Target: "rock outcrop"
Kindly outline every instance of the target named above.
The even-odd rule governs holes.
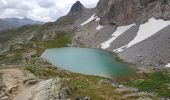
[[[45,79],[37,79],[39,78],[33,75],[33,74],[26,70],[18,68],[14,68],[19,66],[4,66],[4,69],[1,65],[0,74],[0,100],[71,100],[67,97],[69,97],[68,89],[66,87],[62,87],[62,85],[63,83],[61,78],[57,77],[49,79],[43,80]],[[39,80],[41,81],[38,81]]]
[[[72,13],[79,12],[84,9],[84,6],[80,3],[82,2],[78,1],[74,4],[73,5],[69,13]]]
[[[153,17],[155,18],[159,18],[167,20],[170,19],[170,11],[169,13],[170,7],[170,1],[168,0],[100,0],[97,6],[97,9],[96,14],[101,18],[101,22],[99,22],[103,24],[120,25],[125,25],[135,23],[141,23],[146,22],[149,18]]]
[[[28,84],[33,84],[37,82],[36,78],[33,74],[25,72],[23,72],[17,68],[13,68],[17,66],[5,66],[5,68],[1,68],[3,67],[1,65],[0,75],[1,79],[0,77],[0,100],[10,100],[21,91],[28,87],[30,85]]]
[[[62,93],[60,89],[61,89],[61,84],[62,86],[61,79],[59,78],[55,78],[57,79],[49,79],[41,82],[23,91],[14,98],[13,100],[68,100],[70,99],[66,99],[68,98],[67,94]]]

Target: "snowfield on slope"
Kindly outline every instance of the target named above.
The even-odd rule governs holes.
[[[122,26],[117,27],[117,30],[112,34],[112,38],[111,38],[103,43],[102,42],[101,47],[102,49],[106,49],[110,47],[110,45],[114,40],[125,32],[133,26],[136,24],[130,24],[132,25]]]
[[[100,18],[98,17],[97,16],[96,21],[100,21]]]
[[[156,33],[167,26],[170,25],[170,21],[165,21],[161,19],[157,20],[153,18],[152,18],[146,23],[141,25],[137,34],[137,35],[134,40],[133,40],[126,46],[130,47],[148,38]]]
[[[101,20],[100,19],[98,16],[95,16],[95,12],[91,17],[81,24],[81,26],[83,26],[94,20],[97,22]],[[101,25],[99,25],[98,27],[100,30],[101,26]]]
[[[95,18],[95,12],[88,20],[81,24],[81,26],[85,25],[90,22],[96,19],[98,17],[96,16]]]
[[[167,26],[170,25],[170,21],[165,21],[161,19],[157,19],[159,20],[152,18],[150,19],[149,20],[149,21],[145,23],[140,25],[139,30],[137,33],[137,35],[128,45],[124,46],[121,47],[115,50],[112,51],[117,52],[122,52],[123,50],[123,48],[128,48],[140,42],[141,42],[146,39],[150,37],[158,32]]]
[[[96,30],[100,30],[105,26],[102,26],[99,24],[96,28]]]

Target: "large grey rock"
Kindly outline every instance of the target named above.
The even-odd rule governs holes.
[[[152,17],[157,18],[161,18],[166,20],[170,19],[170,1],[168,0],[100,0],[97,6],[97,10],[96,13],[101,19],[101,23],[104,24],[109,24],[114,25],[114,24],[118,25],[122,25],[131,24],[135,22],[140,23],[146,22],[148,19]]]
[[[13,100],[69,100],[67,96],[67,94],[65,94],[62,92],[61,91],[61,84],[62,86],[61,79],[59,78],[55,78],[57,79],[51,79],[43,81],[25,90],[16,96]]]

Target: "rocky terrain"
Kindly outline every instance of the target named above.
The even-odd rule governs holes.
[[[90,98],[94,100],[124,100],[128,98],[130,100],[147,100],[145,99],[151,100],[155,98],[158,98],[156,94],[152,93],[142,92],[140,91],[136,88],[122,85],[109,79],[94,76],[90,76],[73,73],[68,72],[61,69],[59,69],[53,66],[44,60],[42,59],[37,58],[29,61],[24,65],[20,66],[1,66],[0,73],[1,77],[1,81],[0,98],[2,100],[75,100],[76,97],[85,98],[83,97],[89,98],[86,100],[90,100]]]
[[[62,86],[61,78],[57,77],[53,78],[47,80],[43,79],[40,81],[35,75],[31,73],[27,70],[24,70],[20,68],[17,68],[17,66],[4,66],[6,67],[0,70],[1,76],[1,90],[0,99],[3,100],[48,100],[46,99],[54,100],[58,99],[67,100],[67,98],[63,91],[62,93],[61,91],[61,84]]]
[[[13,29],[0,32],[0,62],[1,66],[0,71],[1,80],[0,99],[5,100],[48,100],[46,99],[55,100],[57,99],[62,100],[73,100],[77,97],[82,97],[92,98],[92,100],[123,100],[127,99],[132,100],[151,100],[158,99],[165,100],[170,97],[169,82],[170,79],[168,70],[164,70],[165,65],[170,63],[170,8],[170,0],[100,0],[96,8],[90,9],[85,7],[78,1],[73,5],[69,13],[56,21],[43,24],[44,25],[29,25],[20,27],[16,29]],[[82,47],[97,48],[110,51],[117,54],[120,58],[119,60],[125,62],[134,64],[137,72],[137,76],[128,80],[118,81],[120,80],[112,80],[94,76],[88,76],[64,71],[53,66],[40,58],[41,55],[44,50],[50,48],[54,48],[67,47],[65,46]],[[151,72],[145,69],[151,69]]]

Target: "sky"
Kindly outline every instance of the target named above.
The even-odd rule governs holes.
[[[54,21],[60,17],[67,14],[69,11],[71,7],[77,0],[5,0],[0,0],[0,18],[22,18],[26,17],[31,19],[39,21],[46,22]],[[78,0],[79,1],[86,7],[89,8],[94,8],[97,4],[99,0]]]

